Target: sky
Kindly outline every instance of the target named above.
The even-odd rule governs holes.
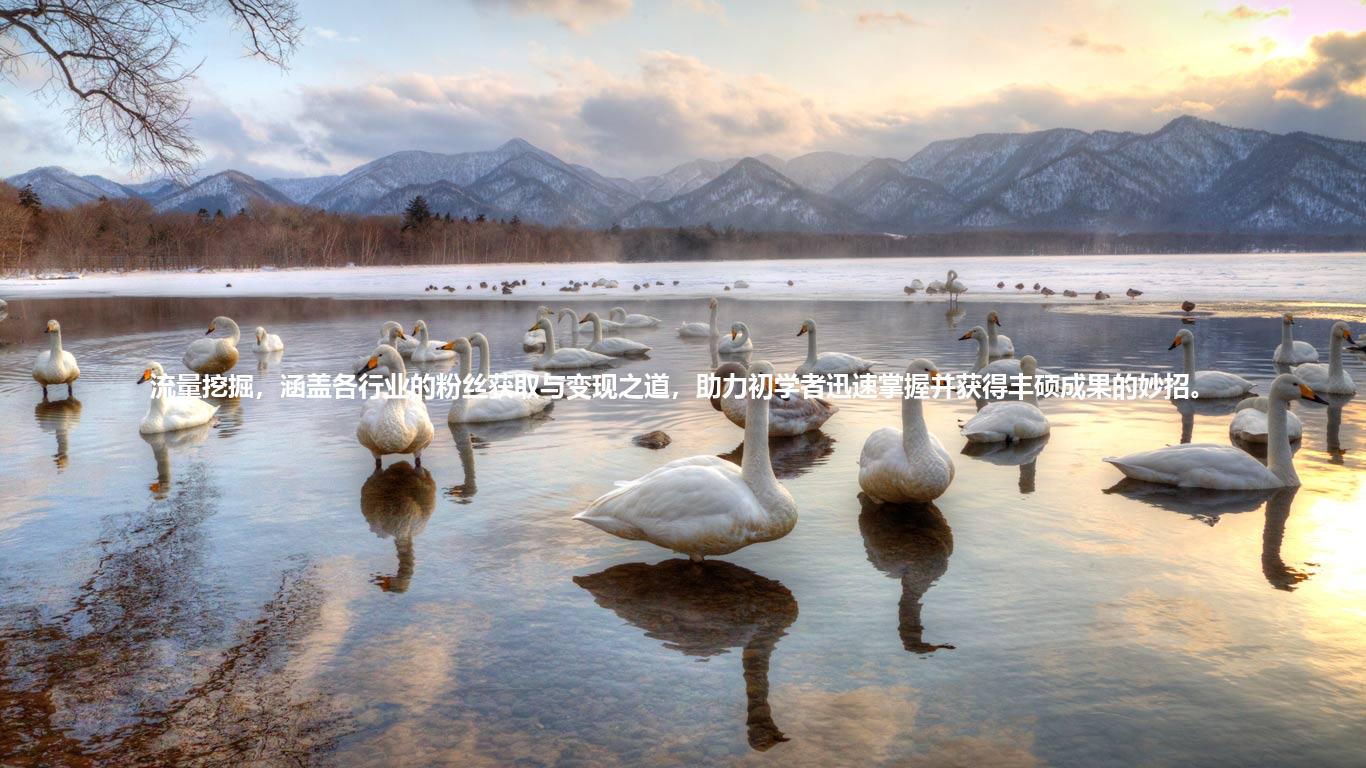
[[[234,168],[262,178],[340,173],[387,153],[407,149],[452,152],[490,149],[515,136],[606,174],[633,178],[661,172],[686,160],[772,153],[786,158],[821,149],[905,159],[931,141],[981,133],[1067,128],[1152,131],[1181,114],[1280,133],[1297,130],[1366,141],[1366,0],[1083,2],[1072,0],[929,2],[880,0],[453,0],[449,2],[298,0],[306,31],[287,71],[244,56],[241,37],[221,19],[210,18],[186,35],[187,63],[201,64],[191,85],[191,130],[202,149],[201,174]],[[0,82],[1,177],[44,164],[136,181],[125,161],[79,140],[70,126],[62,93],[35,91],[43,77],[32,69]]]

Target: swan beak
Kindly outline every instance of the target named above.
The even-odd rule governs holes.
[[[947,381],[941,376],[940,372],[936,370],[929,371],[929,380],[931,384],[942,386],[947,385]]]
[[[538,329],[539,327],[539,322],[528,329],[528,332],[534,331]]]
[[[1302,400],[1303,399],[1322,404],[1328,405],[1329,403],[1318,395],[1310,388],[1304,384],[1300,384],[1299,387]]]
[[[1345,329],[1342,331],[1342,335],[1345,340],[1349,342],[1354,341],[1350,331],[1351,330]]]
[[[971,331],[964,333],[958,340],[969,340],[973,337]]]
[[[765,398],[771,396],[774,392],[774,377],[770,376],[764,376],[762,383],[762,394]]]
[[[1182,341],[1180,337],[1177,337],[1168,348],[1169,351],[1174,349],[1181,345]]]
[[[205,335],[209,335],[215,332],[216,328],[212,325],[210,325],[206,331]]]
[[[397,338],[407,340],[408,336],[400,329],[397,333]]]
[[[440,347],[441,349],[446,350],[455,350],[455,342],[451,341],[453,342],[448,342]]]
[[[735,330],[731,330],[730,336],[732,340],[736,339],[737,335],[737,333]]]
[[[807,332],[807,328],[804,324],[797,334],[797,336],[801,336],[806,334]]]
[[[144,383],[148,381],[152,378],[152,373],[150,369],[145,369],[141,375],[136,383],[140,384]]]
[[[366,373],[378,367],[378,358],[372,356],[361,369],[356,372],[355,377],[359,378]]]
[[[996,319],[995,318],[994,323],[998,328],[1004,328],[1003,324],[998,320],[1000,319]]]
[[[579,319],[579,324],[585,324],[590,322],[590,320],[586,317]]]

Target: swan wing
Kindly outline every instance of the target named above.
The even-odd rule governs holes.
[[[820,398],[793,397],[787,398],[775,397],[770,400],[770,417],[769,432],[770,436],[790,436],[804,433],[821,427],[839,409],[835,404]],[[743,402],[735,404],[743,409]],[[743,419],[739,423],[743,426]]]
[[[1197,372],[1191,382],[1192,387],[1201,397],[1219,399],[1243,395],[1253,390],[1254,384],[1241,376],[1223,371],[1208,370]]]
[[[1117,467],[1128,477],[1142,481],[1182,487],[1205,488],[1219,490],[1238,490],[1279,487],[1283,485],[1273,473],[1249,454],[1235,447],[1203,443],[1176,445],[1120,457],[1105,457],[1105,461]]]
[[[971,442],[989,443],[1037,438],[1049,433],[1050,427],[1047,417],[1033,404],[1020,401],[1005,401],[988,404],[963,426],[961,432]]]

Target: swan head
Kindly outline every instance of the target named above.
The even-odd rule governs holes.
[[[568,316],[576,324],[580,321],[576,310],[569,308],[563,308],[558,314],[556,318],[558,320],[562,320]]]
[[[609,310],[609,318],[615,319],[619,316],[624,318],[627,314],[626,310],[622,307],[614,307]]]
[[[1020,369],[1023,375],[1028,376],[1034,376],[1037,371],[1037,360],[1031,355],[1025,355],[1020,360]]]
[[[487,337],[481,332],[475,332],[468,337],[469,341],[472,345],[487,349],[488,345]]]
[[[1348,342],[1353,342],[1353,337],[1347,323],[1340,321],[1333,324],[1332,331],[1332,337],[1336,338],[1340,337]]]
[[[1293,325],[1295,324],[1293,316],[1291,313],[1284,313],[1283,316],[1283,325]]]
[[[448,342],[440,347],[440,349],[451,351],[455,351],[458,355],[470,355],[472,351],[472,346],[470,340],[464,337],[460,337],[452,341]]]
[[[710,298],[708,303],[709,309],[716,309],[718,306],[718,299],[714,298]]]
[[[1317,395],[1313,390],[1293,374],[1281,374],[1272,383],[1269,397],[1289,402],[1298,399],[1303,399],[1322,404],[1327,404],[1326,400]]]
[[[960,341],[965,340],[984,340],[987,336],[985,329],[981,326],[975,326],[958,338]]]
[[[263,342],[267,334],[265,327],[258,326],[255,330],[255,338],[258,345]]]
[[[987,319],[988,324],[998,327],[1003,327],[999,319],[998,313],[994,310],[989,312]]]
[[[45,333],[60,333],[60,324],[53,318],[46,322]]]
[[[730,336],[732,340],[737,338],[738,334],[747,330],[743,323],[737,322],[732,324],[730,331]]]
[[[729,379],[744,379],[748,374],[746,367],[739,362],[725,362],[714,370],[712,376],[722,383],[717,392],[724,392],[724,382]],[[710,403],[715,410],[721,411],[721,395],[710,397]]]
[[[398,338],[405,339],[407,338],[401,325],[395,321],[387,321],[382,325],[381,332],[381,338],[390,339]]]
[[[579,321],[580,324],[584,324],[592,322],[600,322],[600,319],[598,315],[595,311],[590,311],[582,317]]]
[[[355,375],[357,379],[383,365],[392,373],[404,370],[403,359],[395,348],[387,344],[381,344],[374,351],[371,356]]]
[[[747,374],[750,378],[755,378],[760,379],[761,395],[766,398],[772,394],[774,390],[775,376],[775,367],[766,361],[758,361],[749,366]]]
[[[549,307],[544,305],[540,305],[537,309],[537,313],[538,317],[540,316],[549,315],[553,314],[553,310]]]
[[[1194,336],[1192,332],[1186,329],[1182,329],[1177,333],[1175,338],[1168,349],[1171,350],[1181,346],[1194,343]]]
[[[528,330],[528,332],[538,330],[549,330],[550,326],[550,322],[547,318],[543,317],[535,322]]]
[[[165,373],[163,367],[157,362],[153,361],[148,363],[138,379],[137,384],[141,384],[150,381],[164,377]]]
[[[946,282],[951,282],[958,277],[958,273],[954,269],[949,269],[946,278]]]
[[[812,319],[805,319],[803,322],[796,336],[801,336],[815,331],[815,321]]]
[[[420,340],[425,340],[428,336],[428,332],[427,325],[424,320],[418,320],[414,325],[412,333]]]
[[[940,385],[946,383],[941,375],[935,362],[926,358],[918,358],[911,361],[907,366],[906,373],[909,376],[925,376],[931,384]]]

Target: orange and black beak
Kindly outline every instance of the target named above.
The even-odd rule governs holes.
[[[958,340],[969,340],[973,338],[971,330],[960,336]]]
[[[1353,337],[1349,329],[1344,328],[1342,332],[1343,338],[1349,343],[1353,342]]]
[[[151,380],[152,378],[152,373],[151,369],[145,369],[140,376],[136,383],[141,384]]]
[[[1169,351],[1176,348],[1182,344],[1182,339],[1178,335],[1174,340],[1168,348]]]
[[[1328,405],[1329,403],[1318,395],[1309,387],[1303,384],[1299,385],[1301,399],[1303,399],[1322,404]]]
[[[358,379],[378,367],[378,358],[374,356],[371,356],[363,367],[355,373],[355,377]]]
[[[212,325],[210,325],[207,329],[205,335],[210,335],[215,332],[216,328]]]
[[[453,351],[455,348],[455,342],[451,341],[439,347],[444,350]]]
[[[731,339],[733,340],[737,338],[737,332],[733,328],[730,334]]]
[[[807,332],[807,326],[803,325],[797,334],[797,336],[805,335]]]
[[[947,380],[943,378],[938,370],[933,370],[929,372],[929,381],[931,384],[943,386],[947,385]]]

